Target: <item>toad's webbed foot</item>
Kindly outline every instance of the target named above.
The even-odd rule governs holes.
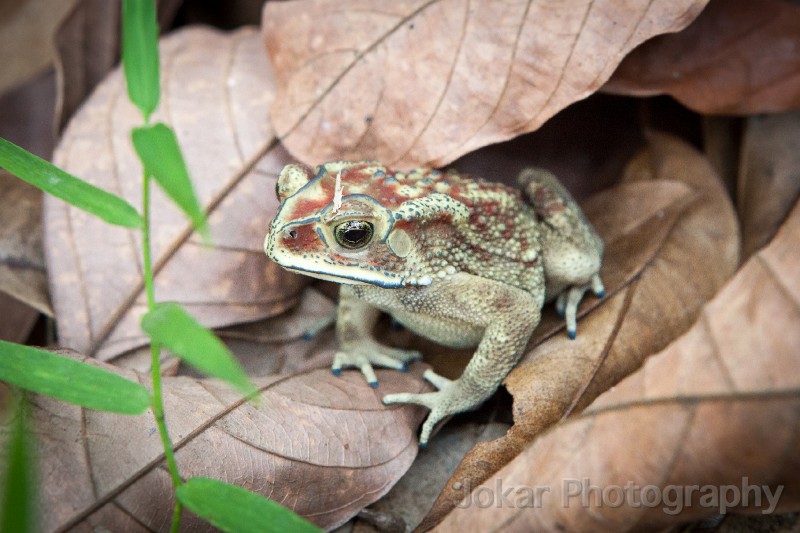
[[[453,381],[438,375],[431,370],[427,370],[422,376],[439,390],[435,392],[425,393],[401,393],[386,395],[383,399],[383,404],[416,404],[429,408],[430,412],[422,427],[419,442],[420,446],[424,447],[427,443],[435,426],[443,419],[452,415],[475,408],[485,400],[485,394],[470,390],[460,379]]]
[[[382,345],[374,341],[365,339],[360,342],[344,346],[335,354],[331,372],[338,377],[342,368],[356,367],[360,370],[371,387],[376,388],[378,384],[377,378],[372,367],[373,365],[397,370],[406,371],[409,363],[419,360],[423,357],[418,351],[397,349]]]

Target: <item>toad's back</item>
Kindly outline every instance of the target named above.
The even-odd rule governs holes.
[[[436,272],[452,270],[468,273],[516,286],[536,295],[543,293],[543,277],[540,238],[534,211],[522,198],[520,191],[500,184],[466,176],[454,172],[422,171],[418,170],[406,174],[400,173],[392,175],[398,186],[399,197],[404,200],[424,198],[434,203],[440,195],[456,203],[466,216],[436,218],[408,230],[417,232],[418,245],[423,247],[425,257],[430,259]],[[370,187],[366,194],[374,194],[375,187]],[[380,189],[384,186],[379,182],[371,184]]]

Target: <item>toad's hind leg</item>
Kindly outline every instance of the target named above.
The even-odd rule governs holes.
[[[518,179],[528,201],[533,208],[539,221],[546,285],[546,298],[549,302],[556,298],[556,308],[560,315],[566,316],[567,332],[570,338],[575,338],[577,308],[585,292],[590,288],[600,298],[606,293],[599,275],[603,252],[603,242],[569,193],[552,173],[541,169],[524,169]]]

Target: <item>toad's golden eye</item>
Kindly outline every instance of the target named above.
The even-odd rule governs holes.
[[[334,235],[337,243],[346,248],[351,249],[357,249],[362,248],[368,244],[372,239],[374,228],[372,224],[368,222],[360,220],[349,220],[334,227]]]

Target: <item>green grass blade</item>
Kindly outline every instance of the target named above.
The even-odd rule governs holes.
[[[141,228],[144,222],[136,209],[122,198],[98,188],[64,171],[39,157],[0,137],[0,166],[21,179],[45,192],[61,199],[76,207],[96,216],[114,225],[133,228]]]
[[[281,505],[260,495],[240,487],[209,478],[194,477],[177,489],[177,497],[187,508],[216,527],[228,533],[275,532],[320,533],[320,529]]]
[[[168,349],[192,366],[209,375],[227,381],[248,396],[256,394],[256,389],[230,351],[212,332],[201,325],[180,305],[173,303],[158,303],[152,312],[147,313],[142,319],[142,328],[154,342]]]
[[[132,138],[133,144],[148,174],[152,175],[160,186],[166,193],[186,214],[191,220],[194,227],[206,237],[207,233],[205,217],[193,189],[187,168],[173,130],[164,124],[159,123],[154,125],[135,128],[132,132]]]
[[[36,531],[36,509],[35,460],[33,453],[33,444],[30,433],[27,428],[27,411],[24,400],[21,399],[8,435],[4,457],[6,464],[2,506],[0,510],[0,531],[17,532],[29,532]]]
[[[93,409],[123,414],[141,414],[148,408],[150,401],[149,392],[142,386],[112,372],[36,348],[0,341],[0,381],[4,381],[37,393]]]
[[[122,61],[130,100],[138,107],[147,122],[158,105],[160,96],[159,79],[158,35],[155,4],[154,0],[123,0],[122,41]]]

